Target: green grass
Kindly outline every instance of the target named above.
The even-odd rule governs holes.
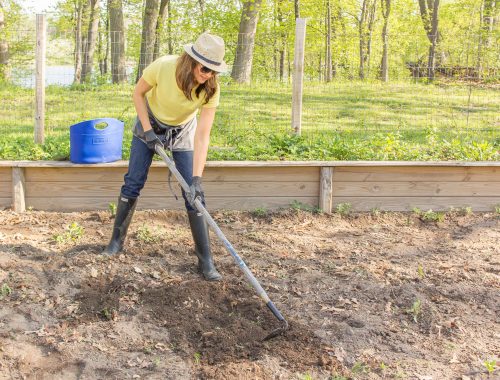
[[[221,99],[211,138],[210,160],[402,160],[498,160],[500,145],[500,119],[499,115],[500,91],[494,88],[460,85],[430,85],[404,82],[387,84],[376,82],[341,81],[328,84],[306,83],[304,88],[302,136],[291,135],[291,84],[260,81],[251,85],[223,84]],[[113,117],[125,121],[124,158],[128,158],[131,135],[130,130],[136,117],[131,98],[133,85],[108,85],[96,86],[82,85],[71,87],[49,86],[46,90],[46,142],[42,147],[33,144],[34,104],[34,90],[0,84],[0,159],[50,159],[63,160],[69,158],[69,126],[80,121],[103,117]]]

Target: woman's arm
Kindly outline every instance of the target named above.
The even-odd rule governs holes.
[[[144,133],[152,128],[149,119],[146,103],[146,99],[145,97],[147,92],[152,89],[152,86],[150,85],[141,77],[137,83],[133,95],[133,102],[139,119],[142,125]]]
[[[206,160],[211,130],[215,116],[216,108],[202,108],[194,139],[194,147],[193,170],[193,176],[202,176]]]

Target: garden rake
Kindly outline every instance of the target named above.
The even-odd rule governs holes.
[[[227,250],[234,259],[249,281],[266,305],[280,322],[281,326],[266,336],[263,340],[267,340],[282,334],[287,330],[289,326],[288,323],[276,307],[258,281],[236,251],[203,205],[199,198],[196,198],[193,204],[197,211],[205,216],[205,218],[209,225],[214,231]],[[168,156],[163,148],[159,143],[155,147],[156,151],[164,161],[168,167],[170,171],[175,177],[186,194],[191,192],[189,186],[176,168],[174,161]]]

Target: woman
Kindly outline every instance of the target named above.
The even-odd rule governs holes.
[[[223,60],[225,52],[224,41],[219,37],[204,32],[194,43],[184,46],[185,52],[180,56],[163,56],[155,61],[145,69],[134,90],[133,100],[137,114],[137,119],[134,127],[128,171],[124,178],[124,184],[121,189],[111,241],[103,253],[107,255],[114,255],[122,250],[126,234],[141,190],[144,186],[157,143],[171,151],[177,168],[190,187],[190,197],[183,193],[200,269],[205,279],[211,281],[220,280],[221,276],[215,268],[211,254],[208,227],[202,214],[198,214],[192,206],[195,198],[199,197],[204,205],[204,195],[201,178],[206,161],[210,133],[219,99],[220,89],[217,80],[217,73],[225,71],[227,66]],[[199,109],[201,114],[197,123],[196,115]]]

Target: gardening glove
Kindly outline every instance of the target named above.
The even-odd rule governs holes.
[[[192,182],[188,196],[188,201],[193,207],[194,205],[195,199],[199,197],[201,202],[204,204],[205,201],[204,196],[204,192],[202,186],[202,178],[198,176],[194,176],[192,179]]]
[[[154,151],[155,151],[155,146],[158,144],[160,144],[160,146],[163,146],[161,141],[159,138],[152,129],[151,129],[144,132],[146,144],[147,144],[148,148]]]

